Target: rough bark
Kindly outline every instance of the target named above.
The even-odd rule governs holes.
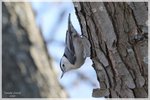
[[[9,2],[5,2],[3,3],[2,4],[2,97],[5,98],[13,97],[16,98],[26,98],[51,97],[51,98],[55,97],[59,98],[60,97],[67,97],[66,93],[63,90],[59,83],[58,84],[57,76],[53,68],[52,69],[51,59],[48,55],[48,53],[41,34],[35,23],[35,21],[33,13],[30,4],[26,2],[26,3],[13,2],[13,3]]]
[[[92,45],[91,50],[92,53],[91,58],[93,62],[93,66],[97,74],[97,78],[101,87],[93,90],[92,96],[95,97],[123,98],[148,98],[148,24],[148,3],[142,2],[135,2],[137,3],[129,2],[131,3],[123,2],[108,2],[110,3],[104,2],[105,3],[99,2],[74,2],[74,5],[76,12],[81,28],[83,34],[87,36],[90,41],[91,45]]]

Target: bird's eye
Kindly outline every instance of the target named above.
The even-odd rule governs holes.
[[[63,68],[65,66],[63,63]]]

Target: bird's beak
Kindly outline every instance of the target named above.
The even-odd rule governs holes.
[[[65,72],[62,72],[61,78],[62,78]]]

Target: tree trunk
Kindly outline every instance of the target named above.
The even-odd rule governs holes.
[[[148,98],[148,3],[141,2],[131,3],[123,2],[125,3],[111,2],[107,3],[97,2],[74,2],[74,6],[76,11],[77,16],[79,20],[81,28],[83,34],[87,36],[90,41],[91,45],[92,45],[91,50],[92,53],[91,58],[93,62],[93,66],[97,74],[97,78],[100,85],[100,89],[93,89],[92,97],[97,97],[121,98]]]
[[[51,97],[51,98],[55,97],[59,98],[60,97],[67,97],[66,93],[65,92],[59,84],[57,78],[56,74],[53,68],[52,69],[51,59],[48,55],[48,53],[41,34],[35,23],[35,21],[33,13],[30,4],[26,2],[27,3],[20,3],[3,2],[2,5],[2,97],[5,98],[13,97],[17,98],[20,97],[26,98]]]

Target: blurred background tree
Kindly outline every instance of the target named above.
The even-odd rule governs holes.
[[[52,61],[51,57],[48,56],[48,53],[42,36],[40,31],[37,27],[35,21],[33,12],[31,7],[29,3],[25,2],[26,3],[22,2],[21,3],[17,2],[3,2],[2,5],[2,96],[3,98],[10,97],[14,97],[16,98],[21,97],[25,98],[44,97],[51,97],[51,98],[55,97],[59,98],[60,97],[67,97],[66,93],[58,82],[56,73],[52,67]]]

